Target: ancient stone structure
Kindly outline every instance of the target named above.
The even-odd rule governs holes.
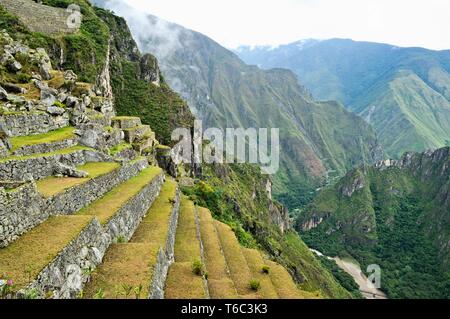
[[[0,0],[0,4],[8,10],[18,16],[22,23],[28,27],[31,31],[44,33],[45,34],[55,35],[60,34],[68,34],[79,31],[77,29],[70,27],[71,17],[72,11],[62,8],[51,7],[42,5],[31,0]],[[66,22],[70,21],[69,24]]]

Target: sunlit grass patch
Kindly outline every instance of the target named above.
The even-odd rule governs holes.
[[[85,227],[89,224],[92,219],[90,216],[59,216],[55,217],[51,217],[46,221],[23,235],[16,241],[5,248],[0,248],[0,275],[5,275],[14,281],[15,288],[18,290],[23,288],[35,278],[70,242],[76,238]]]
[[[155,177],[163,172],[159,167],[149,167],[140,172],[138,175],[130,179],[113,189],[101,198],[79,212],[80,215],[89,215],[96,216],[102,224],[106,224],[125,203],[133,197],[155,178]]]
[[[90,283],[86,285],[84,293],[84,298],[93,298],[98,291],[102,289],[106,298],[130,299],[147,299],[148,297],[151,278],[153,267],[156,262],[156,254],[154,254],[156,247],[151,248],[152,244],[146,243],[125,243],[123,244],[114,244],[110,247],[105,255],[103,262],[95,271],[92,275]]]
[[[209,291],[212,298],[237,298],[237,293],[233,283],[228,276],[226,262],[221,250],[220,242],[213,223],[213,219],[209,210],[205,208],[199,207],[198,209],[200,220],[200,226],[201,236],[204,247],[205,262],[208,275],[208,279]]]
[[[240,245],[234,233],[229,226],[217,221],[214,221],[227,264],[230,272],[230,276],[234,283],[237,291],[241,295],[255,295],[255,293],[250,290],[248,284],[252,277],[251,273],[248,266],[245,258],[242,253]]]
[[[90,175],[86,178],[60,177],[51,176],[36,182],[37,188],[40,193],[45,197],[50,197],[62,192],[75,186],[80,185],[92,179],[111,172],[116,169],[120,167],[120,163],[110,162],[90,162],[83,165],[77,167],[77,169],[87,172]]]
[[[202,277],[195,275],[192,271],[192,266],[190,262],[176,262],[170,267],[166,283],[165,292],[165,298],[170,299],[201,299],[206,298],[206,294],[204,289]]]
[[[278,298],[278,295],[273,285],[269,275],[263,273],[262,268],[265,264],[259,251],[254,249],[242,248],[243,254],[252,273],[252,279],[260,282],[260,287],[258,290],[259,294],[265,299],[274,298]]]
[[[14,137],[10,139],[12,146],[12,152],[25,146],[37,145],[38,144],[51,143],[73,138],[75,137],[74,132],[76,128],[68,126],[70,127],[66,127],[46,133],[37,135],[33,135]]]
[[[187,198],[183,197],[181,203],[177,230],[175,244],[175,262],[187,262],[191,263],[196,259],[200,259],[200,246],[197,237],[196,227],[195,222],[195,207],[193,202],[188,200]]]
[[[149,242],[157,243],[161,246],[164,246],[168,233],[168,227],[176,195],[177,185],[175,181],[167,179],[162,187],[159,195],[155,200],[151,207],[133,236],[131,240],[133,242],[142,242],[140,243]]]

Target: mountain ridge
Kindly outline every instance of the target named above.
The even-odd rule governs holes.
[[[255,66],[248,66],[234,54],[206,36],[150,15],[142,14],[137,18],[133,9],[125,10],[118,8],[118,12],[128,20],[142,50],[156,53],[165,78],[175,90],[185,98],[194,114],[205,121],[204,126],[225,128],[230,126],[280,128],[282,169],[275,179],[276,194],[281,194],[286,187],[295,187],[300,184],[312,190],[328,180],[328,171],[335,175],[343,174],[354,165],[365,161],[372,162],[382,157],[375,133],[363,120],[347,111],[339,104],[313,101],[308,91],[298,84],[296,77],[291,71],[284,69],[261,70]],[[283,199],[286,204],[298,205],[291,200]],[[304,192],[296,192],[297,197],[304,196]],[[139,29],[152,30],[148,32],[140,32]],[[291,199],[296,197],[285,194]],[[114,4],[109,7],[115,9]]]
[[[385,44],[337,39],[311,42],[306,48],[298,48],[295,42],[275,49],[255,48],[242,48],[236,52],[247,62],[259,65],[264,68],[281,67],[287,68],[296,73],[300,82],[309,89],[314,97],[321,99],[333,99],[341,101],[351,110],[369,120],[380,137],[380,141],[389,156],[398,158],[406,151],[423,151],[427,149],[443,147],[449,139],[450,102],[450,50],[434,51],[417,47],[405,48]],[[414,90],[407,89],[404,85],[395,87],[392,94],[393,83],[401,82],[405,71],[413,73],[423,83]],[[393,124],[389,132],[384,132],[386,121],[390,121],[394,116],[401,124]],[[415,111],[418,107],[425,116],[423,125],[413,118],[421,118],[417,115],[411,116]],[[442,96],[439,98],[426,99],[421,95],[425,91],[427,96]],[[402,137],[399,142],[391,137],[398,135]],[[367,117],[368,114],[378,114],[374,117]],[[407,125],[408,132],[401,131]],[[439,116],[432,115],[438,110]],[[436,127],[438,131],[428,129]]]

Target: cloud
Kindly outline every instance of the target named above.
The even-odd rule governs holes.
[[[182,29],[176,25],[162,19],[158,19],[144,10],[139,10],[139,8],[130,4],[125,0],[92,0],[93,3],[102,7],[108,8],[126,20],[136,42],[141,51],[146,52],[150,52],[159,58],[163,56],[167,56],[173,54],[185,44],[187,40],[185,35],[183,38]]]
[[[121,10],[121,15],[127,15],[134,32],[153,32],[145,29],[149,25],[139,24],[140,16],[146,13],[150,13],[162,18],[179,24],[207,35],[227,47],[236,47],[240,45],[276,45],[308,38],[324,39],[337,37],[394,44],[400,46],[421,46],[434,49],[450,49],[450,38],[448,34],[450,23],[448,16],[450,9],[450,1],[445,0],[323,0],[157,0],[109,0],[122,9],[124,4],[134,8],[133,13]],[[176,38],[168,37],[168,44],[176,44]],[[164,30],[165,26],[153,26]]]

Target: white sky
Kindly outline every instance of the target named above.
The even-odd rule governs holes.
[[[139,9],[207,35],[226,47],[233,48],[239,45],[274,45],[287,43],[307,38],[326,39],[335,37],[386,43],[402,46],[419,46],[432,49],[450,49],[450,0],[122,0],[130,5]]]

